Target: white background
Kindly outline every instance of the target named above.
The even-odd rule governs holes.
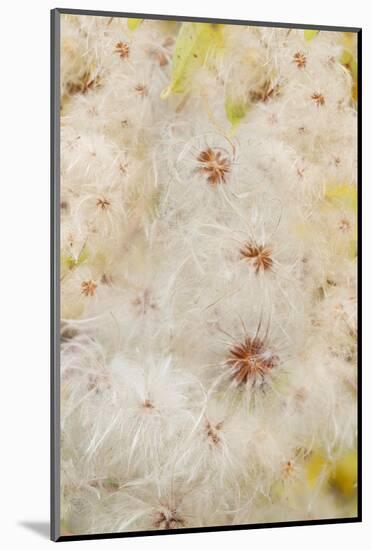
[[[370,82],[370,38],[368,33],[370,18],[365,0],[340,1],[312,0],[262,0],[253,2],[234,0],[149,1],[85,0],[54,3],[47,0],[8,0],[1,5],[0,54],[0,129],[2,136],[0,170],[0,324],[0,539],[3,549],[37,549],[54,545],[48,539],[49,497],[49,55],[49,10],[54,7],[61,7],[202,16],[270,21],[363,27],[364,53],[364,82]],[[130,550],[187,549],[191,544],[195,550],[208,546],[214,549],[229,547],[237,549],[255,546],[264,549],[324,548],[345,549],[370,547],[366,540],[371,538],[369,497],[371,461],[370,452],[370,348],[368,344],[370,319],[370,263],[365,250],[364,297],[364,483],[364,523],[333,526],[317,526],[222,533],[182,535],[99,541],[69,542],[69,548],[125,547]],[[370,102],[364,90],[364,127],[363,148],[366,152],[363,185],[365,212],[370,202],[370,170],[368,160],[370,153]],[[365,221],[364,240],[369,237],[370,222]]]

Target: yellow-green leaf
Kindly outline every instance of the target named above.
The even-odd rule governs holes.
[[[308,484],[312,489],[316,486],[318,482],[322,481],[322,478],[326,468],[327,468],[328,464],[326,460],[322,454],[316,452],[311,455],[307,464],[306,471],[306,475]]]
[[[348,68],[351,73],[354,80],[357,76],[357,63],[353,55],[350,51],[346,50],[344,50],[340,59],[340,62],[347,68]]]
[[[345,496],[351,496],[356,491],[357,481],[357,454],[354,450],[346,453],[343,457],[334,463],[331,469],[330,478],[330,482],[339,492]]]
[[[162,92],[161,96],[164,100],[172,93],[182,93],[189,90],[192,74],[194,70],[202,66],[211,64],[216,53],[220,53],[224,47],[223,30],[224,25],[219,24],[201,23],[191,23],[187,22],[182,24],[177,37],[173,54],[171,84]]]
[[[358,82],[357,84],[358,68],[356,58],[356,35],[353,33],[344,32],[343,35],[343,39],[344,49],[340,58],[340,63],[349,70],[352,77],[352,98],[356,103],[358,96]]]
[[[304,30],[304,35],[305,39],[309,42],[313,40],[314,38],[319,32],[318,30],[310,30],[306,29],[308,30]]]
[[[233,129],[235,129],[250,109],[250,104],[246,101],[242,99],[235,99],[231,96],[227,96],[225,100],[225,109],[226,115],[228,119],[231,124]]]
[[[325,198],[333,204],[338,204],[340,203],[345,206],[347,206],[355,210],[357,209],[357,190],[356,186],[351,184],[345,183],[335,183],[326,185]]]
[[[352,239],[349,244],[349,256],[352,258],[356,258],[358,254],[358,246],[357,241],[356,239]]]
[[[313,453],[308,462],[306,470],[308,486],[312,489],[320,482],[330,483],[332,487],[336,488],[342,495],[348,497],[353,495],[356,490],[357,482],[357,451],[348,451],[340,458],[334,461],[327,460],[321,453]]]
[[[137,29],[137,28],[143,20],[144,19],[129,18],[128,21],[128,28],[133,31]]]
[[[86,246],[84,246],[80,252],[79,256],[76,258],[70,253],[62,253],[61,258],[61,263],[65,268],[72,269],[80,265],[87,260],[88,256],[89,256],[88,251]]]

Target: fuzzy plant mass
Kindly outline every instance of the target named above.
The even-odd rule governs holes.
[[[357,516],[357,288],[357,141],[356,33],[219,24],[63,14],[61,18],[61,533],[67,535],[194,528],[350,517]]]

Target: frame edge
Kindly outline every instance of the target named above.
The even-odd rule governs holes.
[[[50,285],[51,304],[50,335],[51,358],[50,371],[50,408],[51,412],[50,423],[50,455],[51,459],[50,472],[50,539],[57,542],[60,537],[60,410],[59,337],[59,313],[60,309],[59,288],[59,161],[59,128],[60,84],[60,10],[54,8],[50,13],[51,18],[50,53],[51,78],[50,85],[50,146],[51,150],[50,177],[50,205],[51,227],[50,258],[51,262]]]

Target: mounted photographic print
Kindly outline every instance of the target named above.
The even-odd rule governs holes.
[[[357,388],[358,312],[358,267],[357,240],[360,170],[357,166],[360,124],[359,71],[361,32],[357,29],[57,9],[52,15],[52,539],[64,540],[360,521],[360,392]]]

